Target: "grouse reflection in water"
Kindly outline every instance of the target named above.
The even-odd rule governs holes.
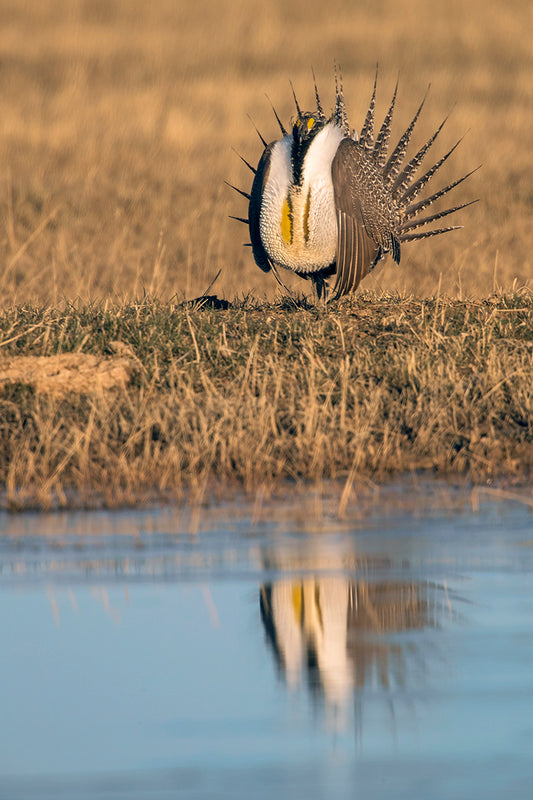
[[[412,637],[394,635],[438,626],[438,619],[444,606],[439,597],[444,588],[428,583],[389,581],[374,582],[353,580],[340,576],[306,576],[296,579],[284,579],[263,585],[260,590],[260,610],[265,632],[279,669],[290,688],[297,688],[306,673],[309,688],[316,700],[323,698],[327,711],[343,718],[353,692],[361,692],[365,686],[373,686],[381,690],[400,689],[406,685],[410,657],[417,649]],[[417,659],[413,669],[419,669],[421,661]]]

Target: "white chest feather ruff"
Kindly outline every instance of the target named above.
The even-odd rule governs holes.
[[[344,137],[342,130],[331,122],[316,135],[305,156],[302,173],[303,177],[301,185],[294,185],[292,172],[291,153],[293,138],[289,134],[275,144],[271,152],[270,167],[262,198],[260,214],[260,234],[263,245],[270,258],[279,265],[298,272],[313,272],[330,265],[335,259],[337,239],[337,225],[331,171],[331,165],[340,142]]]

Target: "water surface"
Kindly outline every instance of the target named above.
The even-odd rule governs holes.
[[[2,715],[0,758],[0,798],[300,798],[500,798],[511,791],[514,798],[530,798],[533,768],[533,519],[523,503],[484,503],[480,508],[373,516],[354,522],[297,518],[280,508],[259,520],[224,507],[196,532],[171,510],[0,516],[0,616]]]

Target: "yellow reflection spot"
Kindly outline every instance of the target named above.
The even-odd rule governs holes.
[[[302,588],[300,584],[294,584],[292,590],[292,601],[295,619],[299,625],[301,621],[302,607]]]

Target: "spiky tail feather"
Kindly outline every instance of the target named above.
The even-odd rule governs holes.
[[[416,113],[408,127],[400,139],[396,147],[383,168],[383,177],[386,185],[392,184],[400,171],[402,163],[415,126],[426,100],[429,87]]]
[[[403,243],[404,242],[426,238],[433,236],[438,235],[455,230],[461,229],[464,226],[451,226],[449,227],[441,228],[428,231],[410,234],[403,234],[398,237],[399,241]]]
[[[400,205],[406,206],[419,195],[423,188],[446,161],[459,145],[463,137],[460,138],[452,148],[423,175],[413,184],[409,187],[399,199]]]
[[[447,120],[447,116],[439,127],[426,143],[424,144],[416,154],[406,165],[397,177],[392,187],[393,196],[401,195],[406,192],[410,185],[418,168],[421,164],[426,154],[437,138]]]
[[[335,64],[335,80],[336,98],[334,114],[335,122],[343,131],[345,135],[349,136],[349,128],[344,100],[342,72],[339,65]]]
[[[240,189],[227,181],[224,181],[226,184],[228,186],[240,194],[247,199],[250,200],[251,195],[243,190]]]
[[[234,149],[236,148],[232,148],[235,153],[239,158],[254,174],[256,173],[256,169],[240,154]]]
[[[359,135],[359,143],[363,146],[365,150],[372,150],[374,145],[374,127],[375,105],[376,92],[378,72],[378,68],[376,66],[376,71],[372,95],[365,119]]]
[[[283,137],[287,135],[287,131],[284,126],[271,100],[269,96],[265,95],[269,101],[270,103],[277,122],[280,128]]]
[[[267,143],[263,136],[261,134],[257,127],[253,121],[250,115],[249,114],[247,115],[250,120],[264,147],[267,147]]]
[[[385,164],[387,157],[388,146],[390,138],[393,114],[394,110],[398,87],[398,80],[396,85],[389,109],[384,119],[374,146],[372,155],[376,163],[383,168]]]
[[[422,218],[418,217],[411,221],[401,225],[400,230],[401,233],[429,224],[469,206],[479,201],[477,200],[473,200],[464,203]]]
[[[326,121],[326,116],[324,112],[323,107],[320,100],[319,93],[316,80],[316,78],[313,68],[312,73],[313,77],[315,94],[316,101],[318,114],[321,121]]]
[[[479,166],[465,175],[449,184],[445,187],[432,195],[422,200],[407,207],[403,215],[403,221],[405,222],[413,218],[431,205],[438,199],[446,194],[464,181],[480,168]]]
[[[290,84],[295,104],[297,111],[298,117],[302,117],[302,112],[298,102],[292,81],[289,80],[289,84]]]

